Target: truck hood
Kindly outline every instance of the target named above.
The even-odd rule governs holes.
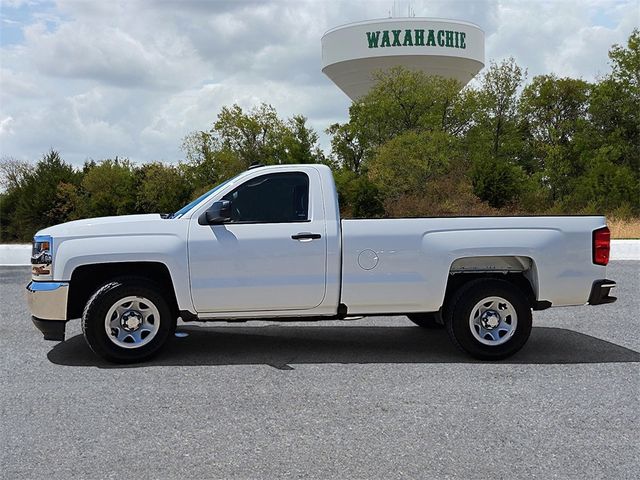
[[[167,221],[170,222],[173,220],[165,220],[158,214],[143,214],[139,215],[130,215],[102,217],[78,220],[52,226],[39,231],[36,235],[49,235],[55,238],[66,237],[107,236],[111,235],[132,234],[146,234],[163,231]]]

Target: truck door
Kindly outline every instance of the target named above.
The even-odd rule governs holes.
[[[311,167],[295,171],[268,173],[252,177],[221,198],[231,202],[231,219],[222,225],[199,225],[197,218],[191,218],[188,245],[191,288],[194,305],[198,313],[213,312],[234,312],[312,309],[321,303],[325,295],[326,281],[327,247],[319,173]]]

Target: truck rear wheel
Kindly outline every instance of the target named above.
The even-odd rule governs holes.
[[[415,324],[423,328],[430,329],[440,329],[444,328],[444,324],[440,320],[438,312],[431,312],[429,313],[416,313],[408,314],[407,317]]]
[[[517,287],[507,281],[494,279],[478,279],[465,284],[454,294],[446,310],[445,324],[449,335],[453,342],[461,349],[476,358],[484,360],[498,360],[511,356],[522,348],[528,339],[532,328],[532,312],[526,297]]]
[[[104,285],[95,292],[86,304],[82,318],[82,327],[85,338],[91,349],[101,357],[109,361],[119,363],[129,363],[142,361],[154,356],[175,330],[176,320],[161,293],[161,288],[142,278],[128,278],[118,279]]]

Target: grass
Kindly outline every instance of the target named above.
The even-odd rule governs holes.
[[[640,218],[630,219],[626,220],[620,219],[608,218],[607,223],[611,232],[611,238],[616,239],[640,239]]]

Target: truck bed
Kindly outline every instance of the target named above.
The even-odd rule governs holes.
[[[341,222],[343,248],[341,300],[353,314],[437,311],[443,302],[448,275],[464,270],[506,272],[519,271],[530,277],[537,300],[550,302],[554,306],[583,304],[587,302],[593,279],[605,277],[605,267],[592,263],[592,232],[606,224],[603,216],[533,216],[529,217],[477,217],[347,220]]]

